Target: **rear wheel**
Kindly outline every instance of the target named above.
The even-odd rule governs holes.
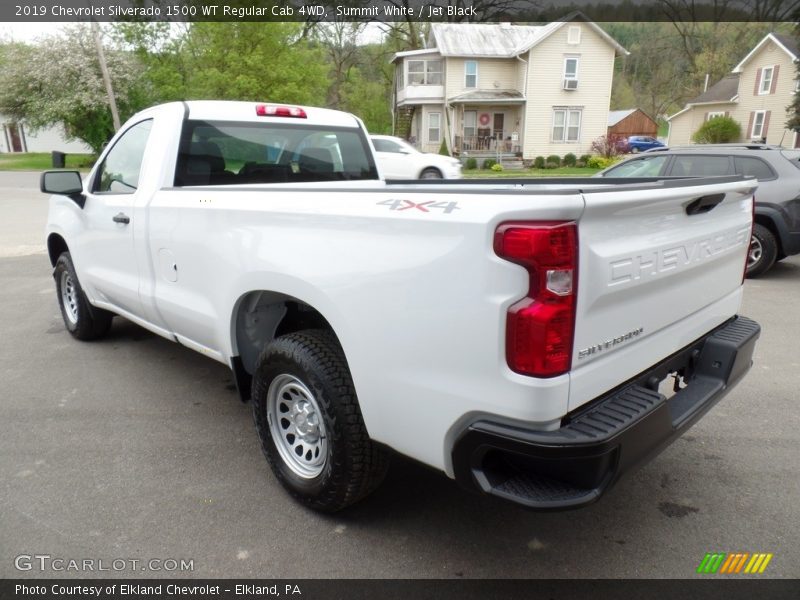
[[[339,344],[331,333],[319,330],[309,330],[278,337],[266,347],[259,358],[254,376],[252,393],[254,417],[262,448],[275,476],[290,494],[305,505],[324,512],[335,512],[356,502],[374,490],[381,482],[388,466],[387,452],[370,441],[363,421],[349,370]]]
[[[443,177],[442,173],[438,169],[431,167],[424,169],[420,175],[420,179],[442,179]]]
[[[100,338],[107,333],[111,325],[113,314],[105,310],[90,306],[81,287],[69,252],[64,252],[59,257],[56,263],[54,273],[58,300],[65,326],[72,336],[80,340],[90,340]]]
[[[630,150],[631,153],[636,154],[640,152],[639,148],[637,147],[632,147]]]
[[[757,223],[753,225],[753,230],[747,260],[747,277],[756,277],[762,274],[772,267],[776,259],[778,251],[775,237],[769,229]]]

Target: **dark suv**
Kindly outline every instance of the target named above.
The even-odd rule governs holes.
[[[755,277],[767,271],[776,261],[800,252],[800,149],[788,149],[760,144],[717,144],[659,148],[628,159],[599,173],[600,177],[701,177],[739,174],[756,177],[758,181],[755,209],[755,220],[748,259],[747,277]]]

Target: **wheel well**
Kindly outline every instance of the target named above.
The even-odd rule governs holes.
[[[64,239],[60,235],[53,233],[48,236],[47,243],[48,254],[51,262],[51,266],[55,266],[56,262],[61,254],[69,251],[68,247]]]
[[[441,176],[443,175],[442,170],[437,167],[433,166],[425,166],[420,172],[420,176],[426,171],[436,171]]]
[[[305,329],[323,329],[335,334],[331,325],[315,308],[293,297],[273,292],[263,291],[253,291],[241,298],[232,322],[234,339],[234,353],[240,357],[242,367],[249,375],[254,372],[257,359],[263,348],[276,337]]]
[[[785,256],[783,251],[781,238],[778,230],[774,222],[769,216],[761,214],[756,214],[754,217],[754,222],[767,228],[773,235],[776,241],[778,251],[777,256]]]

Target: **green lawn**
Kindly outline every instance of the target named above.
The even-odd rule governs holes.
[[[542,177],[589,177],[600,171],[600,169],[585,167],[561,167],[553,169],[534,169],[506,170],[498,172],[490,170],[476,169],[464,170],[463,174],[465,178],[519,178]]]
[[[5,153],[0,155],[0,171],[15,170],[40,171],[48,170],[52,168],[52,161],[51,154],[47,153],[28,153],[16,154]],[[87,154],[66,154],[66,169],[83,169],[88,170],[93,164],[95,156]]]

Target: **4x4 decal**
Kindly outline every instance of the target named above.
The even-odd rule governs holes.
[[[391,210],[402,211],[412,209],[416,209],[427,213],[432,211],[428,209],[441,209],[444,214],[449,214],[456,210],[461,210],[457,205],[457,201],[445,202],[426,201],[420,203],[416,203],[409,200],[401,199],[389,199],[375,203],[378,205],[389,206]]]

